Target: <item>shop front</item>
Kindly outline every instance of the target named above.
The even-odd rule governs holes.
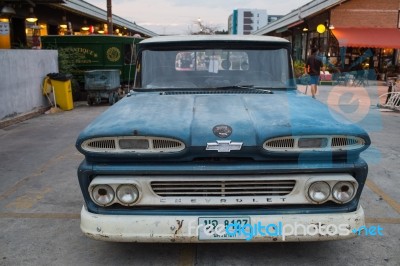
[[[272,35],[286,38],[293,43],[293,57],[296,63],[305,62],[312,48],[318,47],[328,69],[334,72],[348,72],[364,70],[368,70],[368,78],[386,80],[388,76],[397,76],[400,72],[399,68],[400,30],[400,1],[382,0],[378,2],[371,0],[358,0],[336,1],[332,0],[320,1],[315,0],[293,11],[277,21],[254,33],[258,35]]]
[[[282,36],[293,42],[293,59],[299,61],[305,61],[309,55],[311,48],[316,47],[320,48],[320,55],[324,57],[327,67],[333,71],[347,72],[365,70],[370,70],[370,79],[377,79],[386,80],[387,76],[396,76],[399,71],[398,67],[400,54],[400,30],[391,28],[382,28],[378,29],[370,28],[333,28],[325,18],[313,20],[312,26],[305,23],[290,30],[290,34]]]
[[[394,75],[397,70],[396,66],[398,63],[398,49],[400,49],[400,30],[393,28],[337,28],[332,31],[336,40],[341,48],[340,59],[338,60],[342,68],[347,70],[372,69],[377,73],[378,79],[385,80],[387,75]]]

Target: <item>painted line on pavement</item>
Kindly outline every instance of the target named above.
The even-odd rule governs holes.
[[[383,218],[367,217],[366,219],[366,223],[371,224],[400,224],[400,218]]]
[[[387,194],[381,189],[372,181],[369,179],[366,180],[366,185],[375,193],[377,194],[389,205],[398,213],[400,214],[400,203],[397,202],[397,201]]]
[[[190,244],[184,244],[181,249],[179,263],[178,265],[181,266],[191,266],[195,265],[196,253],[196,245]]]
[[[5,208],[13,210],[30,209],[37,203],[45,197],[45,195],[52,191],[52,187],[45,187],[40,190],[36,191],[29,191],[25,194],[16,198],[16,199],[11,202],[5,206]]]
[[[13,185],[13,186],[8,189],[2,194],[0,196],[0,201],[7,198],[13,194],[33,177],[36,177],[41,175],[54,164],[58,162],[62,159],[66,157],[68,153],[67,154],[68,149],[72,149],[70,148],[75,146],[69,146],[62,150],[62,151],[57,157],[53,157],[44,163],[34,172],[30,175],[24,177]]]
[[[2,213],[0,211],[0,218],[22,219],[80,219],[80,214],[78,213],[14,213],[10,212]]]

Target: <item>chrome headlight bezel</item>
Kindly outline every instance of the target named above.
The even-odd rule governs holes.
[[[115,192],[112,187],[106,184],[98,184],[90,188],[91,193],[90,194],[90,195],[92,199],[97,205],[102,206],[107,206],[111,205],[114,201],[115,197]],[[102,199],[104,200],[99,200]]]
[[[322,181],[316,181],[312,183],[311,184],[308,188],[307,192],[308,196],[312,201],[317,203],[319,204],[324,202],[328,200],[331,194],[331,189],[330,185],[326,182]],[[315,192],[321,194],[321,193],[325,193],[324,198],[320,199],[316,199],[315,194],[314,196],[311,194],[312,190],[319,190]],[[323,192],[321,190],[327,190]],[[318,187],[319,185],[319,189],[317,189]]]
[[[116,190],[116,196],[119,202],[124,205],[129,206],[134,204],[139,198],[139,191],[136,185],[130,184],[120,184]],[[131,197],[132,195],[132,199],[130,200],[124,199],[125,196],[129,194]],[[131,193],[126,193],[130,191],[128,190],[131,190]],[[120,194],[123,193],[123,195]]]
[[[321,204],[330,201],[340,204],[344,204],[349,202],[353,200],[355,197],[357,193],[359,185],[358,184],[357,180],[353,177],[349,176],[347,177],[343,177],[339,179],[332,179],[331,177],[327,176],[326,177],[322,177],[312,178],[308,179],[305,185],[305,192],[304,190],[305,195],[309,202],[313,203],[314,204]],[[313,184],[321,182],[322,182],[327,184],[330,188],[330,192],[328,196],[328,197],[323,200],[319,201],[317,201],[310,196],[310,188]],[[346,201],[342,201],[336,197],[334,195],[334,189],[338,189],[336,188],[341,184],[346,184],[351,188],[353,193],[352,194]]]
[[[110,178],[106,178],[99,176],[93,179],[89,185],[88,189],[89,195],[94,203],[99,206],[105,207],[110,206],[114,204],[119,204],[123,206],[133,206],[137,204],[141,199],[143,195],[141,187],[139,184],[130,178],[126,178],[114,176]],[[107,204],[99,204],[95,199],[93,192],[96,187],[101,187],[104,186],[109,187],[113,192],[113,197],[112,201]],[[118,195],[118,191],[125,186],[130,186],[135,188],[137,193],[136,197],[133,201],[129,202],[122,201]]]
[[[354,197],[356,193],[356,191],[353,184],[350,182],[345,181],[341,181],[341,182],[336,183],[334,187],[332,189],[332,197],[337,201],[341,203],[346,203],[352,200]],[[341,193],[351,193],[351,194],[348,198],[344,200],[340,199],[340,196],[338,196],[339,191]],[[344,186],[346,189],[346,191],[340,191],[338,190],[343,190]]]

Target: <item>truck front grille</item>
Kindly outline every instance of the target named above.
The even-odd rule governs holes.
[[[223,181],[155,181],[151,182],[151,187],[154,193],[162,197],[180,197],[187,196],[204,197],[211,196],[215,197],[244,196],[284,196],[291,193],[296,183],[296,180],[270,180],[266,181],[260,180],[240,181],[234,180],[225,180]]]
[[[134,205],[128,208],[145,207],[149,207],[154,208],[164,206],[172,209],[184,206],[189,208],[201,206],[209,208],[224,208],[224,209],[248,206],[259,206],[290,205],[313,204],[307,197],[308,188],[312,182],[319,181],[323,181],[331,184],[343,181],[352,182],[356,187],[357,182],[354,177],[347,173],[313,173],[255,174],[211,174],[203,175],[189,174],[151,175],[147,174],[139,175],[114,175],[110,176],[104,175],[96,176],[92,181],[88,191],[93,191],[92,188],[100,184],[112,186],[116,191],[121,184],[128,184],[136,186],[139,191],[140,197]]]

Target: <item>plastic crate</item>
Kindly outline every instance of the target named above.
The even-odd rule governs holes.
[[[97,70],[85,71],[85,90],[89,91],[94,90],[115,90],[120,87],[120,71],[117,69],[111,69],[107,70]]]

